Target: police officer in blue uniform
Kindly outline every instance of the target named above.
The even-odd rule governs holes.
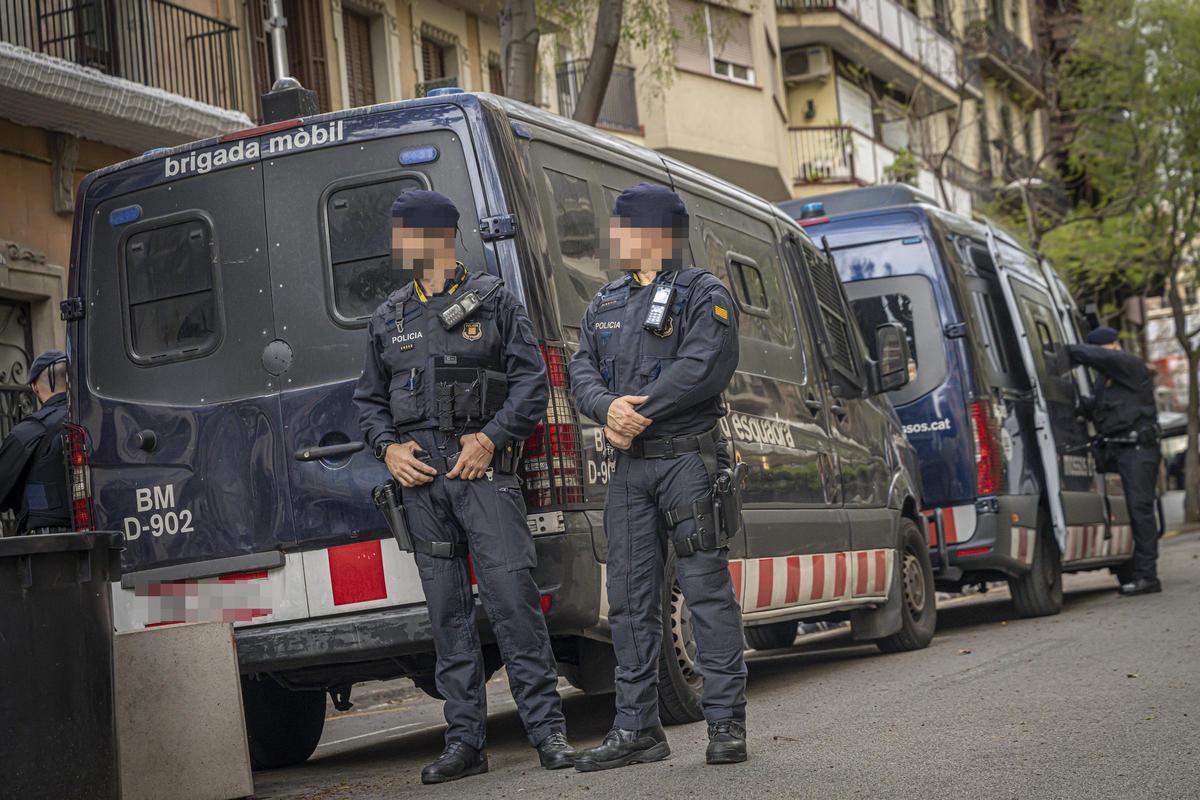
[[[493,275],[469,271],[454,258],[458,211],[448,197],[432,191],[411,191],[399,195],[392,208],[393,262],[413,272],[413,282],[394,292],[371,316],[365,366],[354,395],[365,440],[399,483],[433,630],[437,655],[435,682],[445,700],[446,744],[442,755],[422,771],[423,783],[439,783],[485,772],[486,680],[467,555],[471,556],[480,598],[492,625],[504,660],[514,700],[544,768],[570,767],[575,753],[566,739],[554,658],[532,571],[537,558],[515,469],[522,445],[546,411],[548,395],[545,367],[529,319],[519,300]]]
[[[1154,373],[1142,359],[1121,349],[1117,331],[1110,327],[1100,327],[1088,333],[1087,344],[1065,346],[1071,364],[1091,367],[1098,374],[1093,397],[1081,409],[1094,423],[1102,442],[1107,462],[1119,473],[1128,507],[1134,542],[1132,580],[1120,587],[1119,593],[1126,596],[1160,592],[1161,584],[1157,576],[1157,564],[1159,532],[1155,514],[1156,490],[1161,455],[1154,389]]]
[[[718,468],[729,463],[728,447],[717,426],[725,411],[721,397],[738,363],[738,316],[728,291],[714,274],[682,265],[682,251],[687,242],[688,214],[679,196],[666,187],[641,183],[624,191],[615,202],[609,233],[610,254],[626,275],[601,288],[584,314],[578,351],[569,364],[572,390],[581,411],[605,425],[606,439],[617,453],[605,507],[609,617],[617,659],[615,721],[601,745],[578,752],[576,769],[590,771],[665,759],[671,752],[659,719],[658,678],[663,631],[662,603],[666,546],[676,551],[678,580],[691,612],[697,648],[697,667],[704,679],[703,708],[708,727],[707,763],[731,763],[746,760],[744,643],[740,612],[729,573],[727,544],[713,524],[713,485]]]
[[[16,424],[0,446],[0,511],[14,511],[17,516],[17,532],[34,534],[70,531],[72,519],[61,433],[67,412],[67,356],[60,350],[49,350],[38,356],[29,368],[30,387],[42,406]]]

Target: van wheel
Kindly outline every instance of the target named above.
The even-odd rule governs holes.
[[[660,716],[665,724],[682,724],[703,720],[701,701],[703,680],[696,668],[695,662],[697,650],[691,616],[677,579],[677,563],[674,551],[670,548],[665,566],[663,598],[663,643],[660,654],[659,675],[659,694]]]
[[[936,592],[927,544],[916,523],[906,517],[900,521],[900,563],[899,567],[900,585],[897,589],[901,594],[901,628],[895,633],[875,641],[877,646],[884,653],[911,651],[926,648],[933,638],[936,628]]]
[[[797,636],[799,624],[797,620],[792,620],[761,625],[745,627],[744,633],[747,644],[754,650],[768,650],[786,648],[793,645]]]
[[[251,765],[255,770],[272,769],[303,763],[314,751],[321,737],[325,720],[326,707],[324,691],[291,691],[269,676],[253,679],[243,675],[241,683]]]
[[[1039,528],[1033,562],[1029,571],[1021,576],[1008,580],[1014,607],[1019,616],[1026,618],[1059,614],[1063,603],[1061,556],[1058,545],[1047,525],[1043,523]]]

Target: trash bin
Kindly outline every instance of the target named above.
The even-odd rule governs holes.
[[[0,538],[0,796],[16,798],[67,798],[120,800],[119,769],[113,707],[113,633],[111,580],[119,578],[120,533],[103,532],[51,534]]]

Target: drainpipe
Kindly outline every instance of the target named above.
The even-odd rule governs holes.
[[[287,20],[284,14],[282,0],[268,0],[269,17],[264,21],[269,34],[272,46],[274,79],[276,80],[289,76],[287,45],[285,29],[287,25]]]
[[[296,79],[289,77],[286,32],[287,20],[283,12],[283,0],[268,0],[269,18],[264,21],[271,39],[275,80],[270,91],[262,95],[261,99],[264,123],[272,123],[315,115],[319,112],[317,92],[304,88]]]

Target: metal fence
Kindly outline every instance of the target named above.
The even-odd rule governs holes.
[[[240,71],[235,26],[164,0],[0,0],[0,40],[222,108],[238,109]]]
[[[6,437],[20,420],[34,409],[35,401],[32,392],[28,386],[9,384],[0,384],[0,439]],[[0,513],[0,536],[11,536],[16,534],[16,518],[12,512]],[[7,491],[9,487],[0,487],[0,491]]]
[[[1042,88],[1046,66],[1043,58],[1000,22],[993,18],[985,8],[968,8],[966,15],[965,39],[968,45],[977,52],[983,51],[1015,70],[1022,78],[1035,87]]]
[[[597,126],[637,133],[641,131],[637,107],[636,76],[633,66],[614,65],[597,120]],[[579,94],[584,82],[589,62],[585,58],[558,63],[557,68],[557,84],[560,114],[569,117],[574,115]]]

